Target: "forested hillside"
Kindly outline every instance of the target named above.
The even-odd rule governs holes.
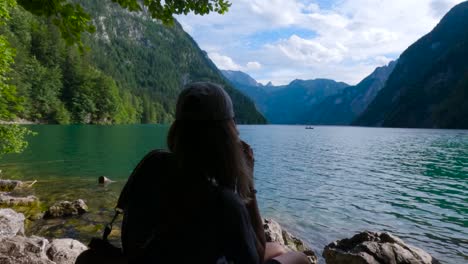
[[[374,126],[399,127],[457,128],[468,128],[468,2],[463,2],[452,9],[430,33],[423,37],[407,49],[400,57],[399,61],[384,87],[362,115],[353,123],[357,125]]]
[[[264,123],[265,119],[259,114],[251,100],[226,83],[218,70],[188,34],[185,33],[178,23],[171,27],[167,27],[143,13],[130,13],[110,1],[84,0],[78,1],[93,18],[97,33],[84,36],[83,42],[86,48],[84,52],[80,52],[75,46],[67,46],[59,31],[50,19],[39,18],[18,7],[11,10],[11,18],[7,25],[0,29],[16,52],[13,70],[10,74],[12,84],[16,85],[19,106],[9,111],[15,111],[16,117],[38,122],[63,124],[68,123],[166,123],[173,120],[175,103],[178,94],[184,83],[192,81],[207,80],[222,83],[233,99],[238,123]]]

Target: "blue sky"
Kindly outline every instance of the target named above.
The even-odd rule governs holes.
[[[458,0],[281,0],[231,0],[232,6],[226,15],[212,14],[205,16],[196,16],[192,14],[176,17],[181,24],[220,69],[241,70],[263,83],[271,81],[275,84],[285,84],[295,79],[328,78],[353,84],[359,82],[377,67],[397,58],[406,48],[432,29],[449,9],[463,1]]]

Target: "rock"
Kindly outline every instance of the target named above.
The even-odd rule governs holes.
[[[309,261],[313,264],[318,263],[318,259],[313,250],[308,247],[304,242],[287,231],[282,228],[279,223],[271,219],[264,219],[264,228],[267,242],[276,242],[283,245],[287,248],[292,251],[297,251],[302,252],[308,257]]]
[[[17,213],[13,210],[8,208],[6,209],[0,209],[0,238],[5,238],[12,237],[18,235],[24,235],[24,222],[25,218],[23,214],[19,213]],[[1,260],[0,263],[2,263]]]
[[[0,239],[0,263],[5,264],[55,264],[50,260],[49,260],[45,253],[45,249],[49,242],[46,239],[38,237],[32,237],[14,236],[12,237]]]
[[[16,180],[0,180],[0,191],[3,192],[10,192],[17,188],[18,187],[22,186],[24,184],[20,181]]]
[[[401,239],[388,233],[382,233],[365,231],[356,235],[349,239],[338,240],[326,246],[324,250],[323,255],[327,264],[414,264],[436,264],[440,262],[421,249],[405,244]]]
[[[88,207],[85,202],[81,199],[72,202],[66,201],[61,201],[57,202],[53,205],[45,212],[44,217],[45,218],[51,218],[64,217],[81,215],[87,212],[88,211]]]
[[[49,246],[46,253],[50,260],[54,261],[55,263],[66,264],[74,264],[76,259],[83,251],[87,250],[86,246],[80,242],[69,238],[65,238],[63,239],[53,239]]]
[[[0,206],[5,206],[9,207],[16,206],[28,206],[33,205],[39,201],[37,197],[30,195],[26,197],[18,197],[7,195],[9,194],[0,193]]]
[[[27,237],[24,236],[24,218],[23,214],[17,213],[11,209],[0,209],[0,264],[70,264],[74,263],[79,254],[80,254],[88,248],[78,241],[71,239],[56,239],[51,242],[44,238],[35,236]]]
[[[275,221],[271,219],[264,219],[264,226],[265,234],[267,242],[276,242],[283,245],[285,244],[282,233],[283,234],[281,226]]]
[[[45,238],[34,236],[30,237],[16,236],[0,239],[0,263],[5,264],[71,264],[75,263],[76,259],[83,251],[87,250],[87,247],[80,242],[72,239],[54,239],[51,243]]]
[[[98,183],[101,184],[106,184],[114,182],[115,181],[113,181],[110,179],[104,176],[100,176],[98,179]]]

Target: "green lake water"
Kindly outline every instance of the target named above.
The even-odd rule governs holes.
[[[307,130],[302,126],[270,126],[240,126],[241,137],[252,145],[256,157],[255,178],[262,215],[275,219],[309,243],[317,253],[321,254],[323,247],[334,240],[351,236],[358,231],[367,230],[392,232],[411,244],[423,248],[445,263],[468,263],[468,130],[437,130],[336,127],[316,127],[312,130]],[[43,208],[58,200],[85,199],[91,211],[81,217],[55,220],[39,220],[28,222],[28,233],[51,237],[74,237],[86,242],[90,237],[99,235],[105,222],[109,219],[120,190],[134,167],[150,149],[165,148],[165,137],[169,127],[157,125],[107,126],[68,126],[37,125],[29,127],[39,134],[30,139],[30,146],[24,153],[8,155],[0,160],[1,177],[11,179],[38,180],[33,189],[25,192],[39,196]],[[97,185],[97,177],[104,175],[117,182],[104,187]],[[112,238],[118,241],[118,231]]]

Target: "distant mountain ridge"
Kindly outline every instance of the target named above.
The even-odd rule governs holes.
[[[376,68],[372,73],[358,84],[354,86],[350,86],[344,83],[326,79],[304,80],[294,80],[287,85],[279,86],[264,86],[247,74],[239,71],[221,71],[226,78],[238,89],[251,98],[255,103],[259,109],[267,118],[271,123],[292,124],[348,125],[360,115],[372,101],[383,86],[397,63],[392,60],[388,65]]]
[[[263,86],[262,84],[257,82],[256,80],[249,75],[241,71],[223,70],[221,70],[222,74],[229,80],[235,83],[240,84],[247,86]]]
[[[371,126],[398,127],[443,128],[468,128],[468,2],[464,2],[451,9],[431,32],[420,39],[404,51],[385,85],[362,115],[353,122],[354,125]]]
[[[388,65],[376,68],[373,73],[372,73],[356,85],[345,88],[341,93],[328,97],[320,103],[304,114],[304,123],[309,124],[332,125],[348,125],[363,112],[374,99],[378,93],[383,87],[389,76],[392,72],[397,62],[393,61],[388,64]]]
[[[226,78],[239,90],[250,97],[255,103],[258,108],[265,116],[270,123],[277,124],[294,124],[303,123],[303,113],[317,104],[327,97],[337,94],[350,85],[344,83],[326,79],[304,80],[294,80],[287,85],[277,86],[270,85],[264,86],[245,73],[238,71],[221,71]]]
[[[398,61],[389,63],[387,66],[379,67],[371,74],[355,86],[350,86],[330,80],[321,79],[305,81],[296,79],[286,86],[263,86],[245,73],[239,72],[223,73],[235,87],[253,99],[260,110],[271,123],[290,124],[354,125],[367,126],[439,128],[468,128],[468,1],[460,4],[451,9],[434,29],[403,52]]]

